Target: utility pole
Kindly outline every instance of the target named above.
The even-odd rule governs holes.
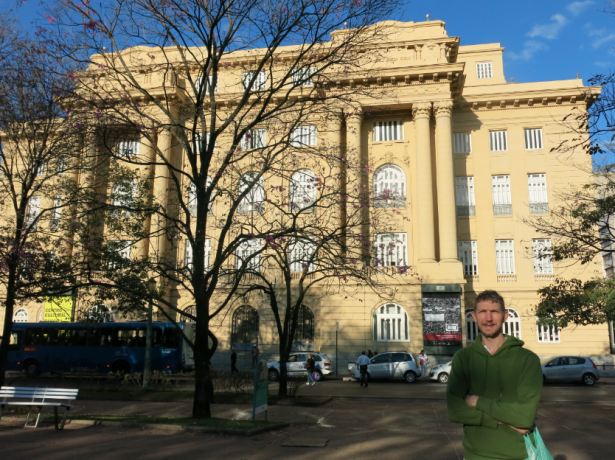
[[[147,322],[146,339],[145,358],[144,362],[143,383],[142,390],[149,390],[149,380],[151,373],[151,359],[152,325],[153,295],[156,288],[156,283],[153,278],[148,281],[149,300],[148,305]]]

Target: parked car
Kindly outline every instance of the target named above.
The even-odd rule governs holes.
[[[450,373],[451,371],[452,361],[447,363],[439,365],[431,369],[429,376],[431,380],[436,380],[442,383],[447,383],[449,379]]]
[[[300,352],[298,353],[291,353],[287,365],[287,375],[290,377],[294,377],[307,376],[307,370],[303,367],[310,353],[314,354],[314,358],[316,365],[316,374],[318,374],[317,380],[321,380],[333,372],[330,359],[327,355],[313,352]],[[270,381],[278,381],[280,374],[280,360],[268,363],[268,375]]]
[[[544,382],[565,381],[570,381],[581,382],[587,385],[592,385],[601,378],[597,367],[591,359],[587,357],[573,356],[564,356],[550,359],[542,365],[543,376]]]
[[[383,379],[402,378],[410,383],[415,382],[420,373],[416,360],[409,352],[402,351],[400,352],[389,352],[381,353],[371,358],[367,373],[367,379]],[[349,370],[351,376],[356,379],[361,379],[359,367],[355,363]]]

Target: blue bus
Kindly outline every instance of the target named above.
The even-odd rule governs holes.
[[[7,370],[23,370],[31,376],[44,372],[69,372],[79,370],[95,370],[100,373],[118,372],[122,374],[138,372],[143,372],[144,366],[147,323],[142,321],[117,323],[111,322],[91,324],[42,322],[38,323],[14,323],[11,331],[7,366]],[[181,333],[173,323],[152,322],[151,369],[166,372],[177,372],[183,369],[183,341]]]

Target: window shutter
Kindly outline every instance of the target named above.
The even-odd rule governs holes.
[[[250,139],[251,141],[252,132],[248,130],[244,135],[241,140],[241,147],[243,150],[247,150],[251,148],[251,144]]]
[[[492,78],[492,63],[490,62],[484,62],[482,63],[477,63],[476,66],[477,75],[477,79],[485,79]]]
[[[454,133],[454,153],[458,153],[463,154],[471,153],[472,150],[471,145],[471,133]]]
[[[207,239],[205,240],[204,263],[204,267],[205,271],[208,271],[210,267],[211,253],[211,239]]]
[[[317,144],[317,127],[315,126],[310,126],[310,136],[309,141],[310,139],[309,145],[314,146],[318,145]]]
[[[547,203],[548,199],[546,181],[546,174],[528,174],[528,179],[529,197],[530,203]]]
[[[493,197],[493,201],[494,205],[506,205],[511,204],[510,176],[506,175],[501,176],[492,176]]]
[[[553,265],[551,255],[551,239],[532,239],[533,246],[534,268],[535,274],[553,274]]]
[[[62,198],[61,194],[54,197],[54,208],[51,219],[50,226],[50,231],[55,231],[58,229],[61,215],[61,210]]]
[[[504,275],[515,274],[514,240],[496,240],[496,247],[497,275]]]
[[[197,211],[198,200],[197,195],[196,186],[193,181],[190,184],[188,199],[188,209],[190,214],[192,215],[196,215]]]
[[[28,202],[28,209],[26,221],[25,225],[32,230],[37,230],[38,221],[34,222],[40,213],[41,196],[32,196]]]
[[[489,131],[490,139],[490,151],[507,151],[507,131]]]
[[[525,141],[525,146],[526,150],[534,150],[543,148],[542,133],[542,129],[524,129]]]
[[[193,267],[193,251],[191,243],[187,239],[185,249],[185,267],[189,270],[191,271]]]
[[[464,269],[464,275],[469,276],[478,275],[478,273],[477,241],[458,241],[459,254],[459,258],[463,265]]]

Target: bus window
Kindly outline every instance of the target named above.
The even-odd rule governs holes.
[[[56,344],[60,346],[64,346],[69,344],[69,331],[65,329],[58,329],[57,332],[57,340]]]
[[[74,346],[83,346],[87,345],[87,329],[71,329],[67,331],[67,345]]]
[[[158,327],[154,328],[152,328],[152,347],[160,347],[161,345],[162,330]]]
[[[96,328],[90,330],[90,334],[88,344],[91,346],[111,346],[112,334],[113,330],[110,328]]]
[[[22,344],[23,336],[23,332],[21,331],[12,331],[9,340],[9,350],[18,350],[21,348]]]
[[[134,347],[136,344],[136,333],[137,333],[136,329],[116,329],[115,332],[116,343],[113,345],[123,347]]]
[[[147,329],[139,329],[137,333],[137,346],[140,347],[145,347],[146,345]]]
[[[32,345],[36,346],[39,345],[43,345],[43,329],[39,328],[26,328],[24,345]]]
[[[173,327],[168,327],[164,329],[163,334],[162,346],[166,348],[177,348],[178,344],[178,332],[177,328]]]

